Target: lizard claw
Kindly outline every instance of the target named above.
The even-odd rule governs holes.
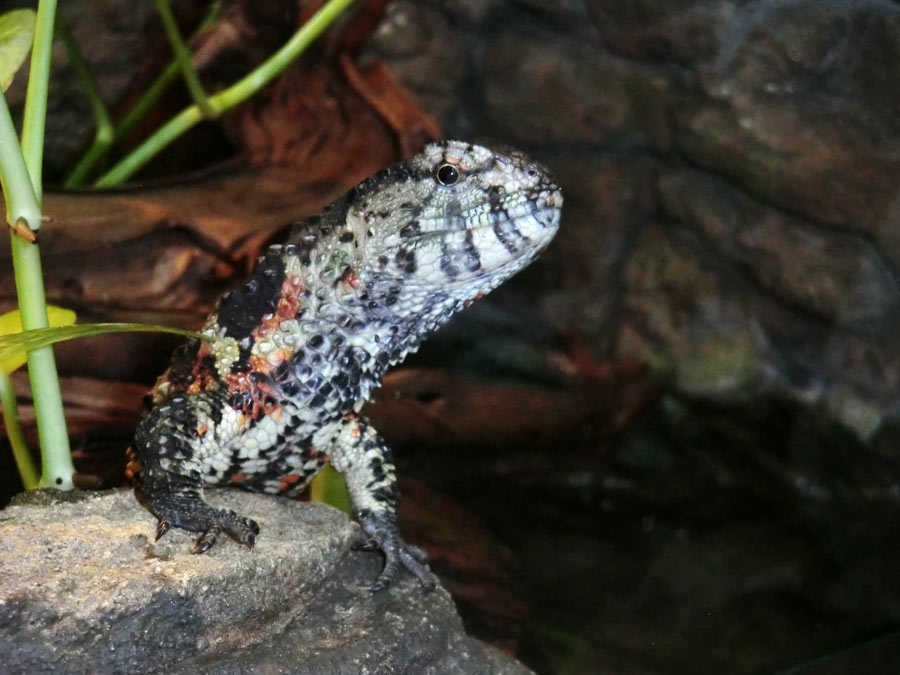
[[[260,530],[256,522],[249,518],[238,517],[236,526],[228,529],[229,534],[241,543],[245,545],[251,550],[254,548],[257,536]]]
[[[379,550],[380,546],[377,540],[373,538],[367,538],[352,545],[351,550],[369,552]]]
[[[155,539],[154,541],[159,541],[161,537],[167,533],[171,527],[172,523],[167,520],[162,519],[158,521],[156,530]]]
[[[197,540],[193,550],[194,554],[202,554],[209,550],[216,542],[219,536],[223,531],[240,543],[245,545],[252,550],[260,530],[258,524],[250,518],[240,517],[233,511],[225,509],[216,514],[214,521]]]
[[[371,516],[362,520],[361,525],[370,538],[360,546],[360,550],[380,549],[385,558],[384,567],[370,588],[371,592],[378,592],[390,587],[403,567],[417,578],[424,592],[430,592],[435,586],[435,580],[427,566],[427,555],[422,549],[407,544],[403,541],[395,522]]]
[[[217,525],[214,525],[207,530],[198,538],[192,551],[195,554],[203,554],[216,543],[218,536],[223,529]]]

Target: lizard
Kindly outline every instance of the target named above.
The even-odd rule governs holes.
[[[233,484],[257,491],[295,498],[328,461],[346,480],[354,517],[367,538],[364,548],[381,551],[385,562],[371,590],[388,588],[404,567],[427,589],[433,586],[424,551],[403,541],[398,527],[396,473],[389,447],[359,411],[388,368],[398,363],[450,317],[529,264],[548,245],[558,229],[563,198],[549,171],[515,150],[502,153],[458,140],[428,143],[421,152],[366,179],[318,215],[294,224],[286,243],[268,247],[245,282],[221,297],[200,332],[206,339],[192,339],[175,350],[169,366],[150,391],[148,411],[139,423],[129,453],[129,472],[137,498],[157,519],[156,540],[173,527],[201,533],[192,551],[207,552],[223,532],[252,549],[260,532],[256,522],[229,509],[216,509],[204,502],[203,486]]]

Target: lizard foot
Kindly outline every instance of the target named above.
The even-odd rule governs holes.
[[[380,550],[385,558],[384,567],[374,583],[369,589],[373,592],[378,592],[390,586],[396,578],[401,568],[405,568],[417,578],[424,592],[432,591],[435,586],[435,580],[427,566],[427,554],[418,547],[406,544],[403,540],[394,522],[390,520],[364,516],[360,519],[363,530],[369,538],[356,549],[369,551]]]
[[[197,540],[193,549],[193,553],[202,554],[211,548],[216,542],[219,536],[223,531],[237,541],[252,549],[259,533],[259,525],[251,519],[238,516],[234,511],[227,509],[217,511],[211,510],[203,517],[195,516],[189,519],[174,517],[160,517],[157,525],[156,536],[157,542],[173,526],[195,531],[202,531],[201,535]]]
[[[238,516],[233,510],[224,509],[217,512],[215,522],[203,532],[196,542],[193,550],[194,554],[202,554],[211,548],[216,542],[220,533],[224,531],[232,538],[252,549],[255,544],[256,537],[259,533],[259,525],[251,519]]]

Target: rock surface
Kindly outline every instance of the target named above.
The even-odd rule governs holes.
[[[263,532],[252,553],[230,541],[221,542],[208,555],[191,555],[191,535],[175,530],[153,544],[153,518],[137,504],[129,490],[115,492],[68,494],[42,491],[20,499],[0,513],[0,659],[5,673],[405,673],[497,673],[515,675],[531,672],[500,652],[466,636],[449,595],[441,588],[423,595],[414,579],[404,578],[387,592],[373,594],[364,587],[378,574],[379,555],[350,550],[360,532],[342,513],[321,504],[307,504],[236,491],[211,491],[210,502],[252,515],[259,521]]]

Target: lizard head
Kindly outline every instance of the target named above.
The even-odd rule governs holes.
[[[452,140],[428,144],[420,153],[362,182],[348,196],[346,227],[364,242],[365,257],[359,269],[366,278],[401,283],[404,288],[424,291],[437,288],[459,300],[469,300],[487,292],[532,261],[546,247],[557,231],[563,201],[561,192],[546,169],[517,152],[497,153],[484,147]]]

